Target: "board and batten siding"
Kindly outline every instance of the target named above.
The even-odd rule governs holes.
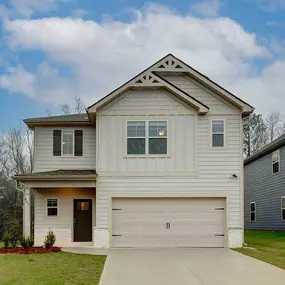
[[[266,230],[285,230],[285,222],[281,218],[281,197],[285,197],[285,147],[280,147],[280,172],[273,174],[272,167],[272,152],[244,166],[245,194],[244,196],[245,200],[244,206],[245,220],[245,229]],[[256,221],[251,223],[250,219],[250,202],[256,202]]]
[[[199,195],[213,196],[222,193],[228,196],[228,224],[229,246],[234,247],[242,246],[243,239],[242,235],[243,215],[241,211],[243,199],[242,128],[243,124],[240,111],[230,104],[216,98],[212,99],[212,95],[196,86],[196,91],[189,80],[184,81],[184,77],[179,76],[179,80],[185,85],[181,86],[178,82],[172,82],[182,89],[192,88],[189,94],[209,106],[211,111],[206,116],[198,115],[195,109],[174,97],[165,91],[155,89],[131,90],[97,113],[97,171],[99,175],[96,182],[97,200],[96,198],[98,239],[95,231],[95,243],[108,247],[110,226],[109,215],[109,197],[113,195],[142,195],[146,196],[157,195]],[[125,123],[127,119],[134,120],[147,119],[154,120],[169,120],[169,143],[171,150],[170,155],[166,157],[127,157],[124,152],[126,142]],[[211,119],[225,119],[225,147],[221,149],[215,149],[211,147]],[[233,173],[237,175],[237,179],[232,178]],[[101,241],[103,236],[106,241]],[[105,230],[105,234],[101,234]]]
[[[68,246],[72,245],[73,239],[73,207],[74,199],[92,199],[92,224],[94,228],[96,224],[96,207],[95,188],[84,189],[76,188],[67,188],[61,189],[53,188],[51,189],[44,189],[34,190],[35,196],[35,211],[34,215],[35,219],[35,245],[43,245],[44,238],[46,234],[49,229],[53,230],[56,236],[56,245],[61,246]],[[58,199],[58,216],[53,217],[51,216],[47,216],[47,199]]]
[[[96,169],[96,131],[95,127],[77,126],[79,127],[35,127],[34,134],[35,134],[34,167],[34,172],[39,172],[55,170],[60,169]],[[83,156],[53,156],[53,130],[83,130]]]

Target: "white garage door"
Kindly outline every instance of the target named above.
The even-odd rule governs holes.
[[[225,247],[225,199],[215,198],[151,198],[147,199],[143,198],[116,198],[112,200],[112,246],[116,247]]]

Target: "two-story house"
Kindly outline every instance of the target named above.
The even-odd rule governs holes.
[[[50,228],[56,233],[57,245],[63,246],[126,247],[242,247],[243,240],[243,118],[252,112],[252,107],[182,61],[169,54],[88,108],[86,114],[27,119],[25,123],[34,130],[35,146],[35,165],[33,173],[14,177],[25,184],[24,207],[24,234],[30,236],[30,192],[32,188],[35,193],[34,232],[35,244],[42,244],[46,233]]]
[[[244,205],[245,221],[245,229],[260,230],[285,230],[285,177],[284,173],[285,157],[285,135],[283,135],[245,159],[244,163],[245,179],[245,201]]]

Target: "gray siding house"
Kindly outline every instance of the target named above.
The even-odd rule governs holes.
[[[245,229],[268,230],[285,230],[285,135],[282,136],[266,146],[244,161],[244,177],[245,181],[244,194],[244,203]]]

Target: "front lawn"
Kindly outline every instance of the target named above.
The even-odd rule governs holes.
[[[255,248],[256,250],[249,249],[245,248],[235,250],[241,253],[256,258],[274,265],[279,267],[285,269],[285,232],[277,232],[257,231],[253,231],[245,230],[245,241],[248,247]]]
[[[2,242],[0,242],[0,248],[3,247],[4,247],[4,243]]]
[[[0,284],[6,285],[10,284],[17,285],[34,285],[32,284],[50,285],[59,284],[57,285],[72,284],[80,285],[89,284],[99,284],[100,277],[102,272],[106,257],[105,256],[85,255],[80,255],[63,252],[57,253],[32,254],[28,255],[0,255]]]

